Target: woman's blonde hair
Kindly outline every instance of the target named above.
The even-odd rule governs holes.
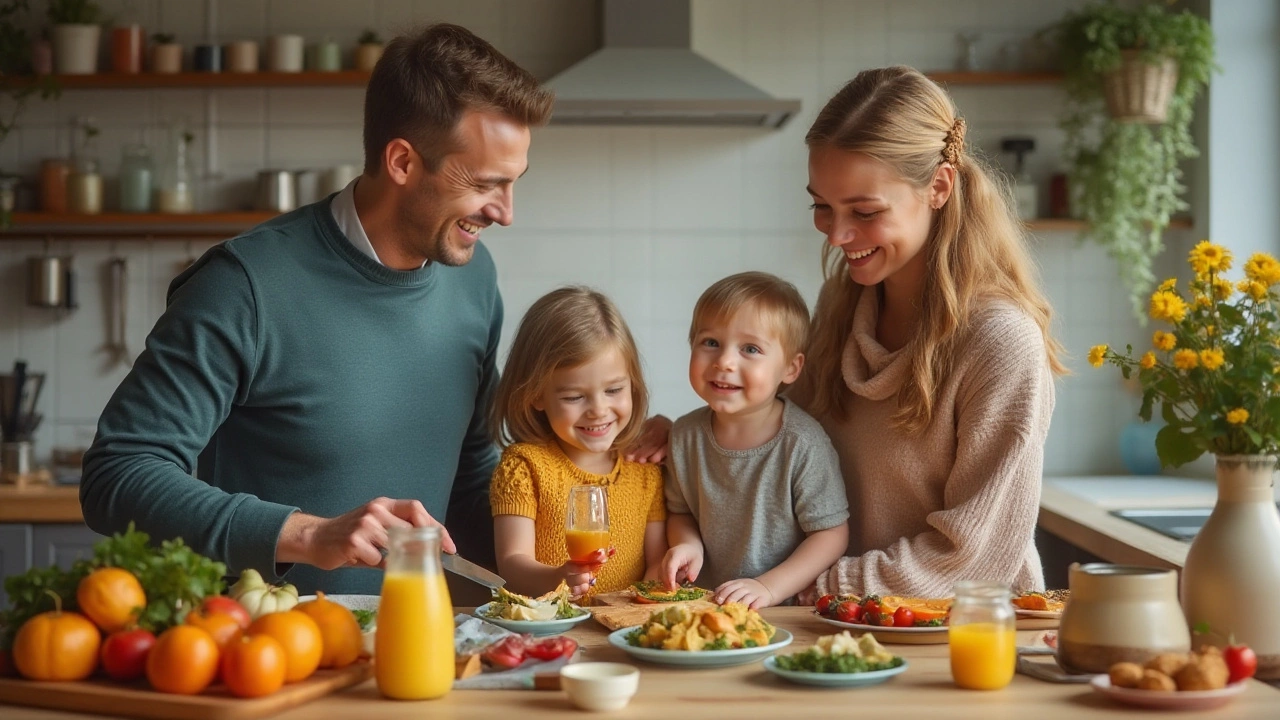
[[[920,332],[905,350],[911,357],[910,374],[899,393],[895,425],[909,432],[922,431],[932,420],[934,392],[954,367],[957,341],[979,299],[1002,298],[1024,310],[1040,327],[1052,372],[1064,375],[1060,345],[1050,334],[1051,308],[1038,286],[1035,266],[1027,251],[1023,229],[1012,208],[1007,185],[963,146],[965,125],[947,92],[915,69],[901,66],[861,71],[828,101],[805,136],[809,149],[828,148],[864,154],[893,168],[904,181],[923,192],[930,186],[940,165],[949,161],[956,169],[956,180],[949,199],[936,213],[924,250],[927,265]],[[842,357],[862,287],[852,281],[841,252],[828,243],[823,254],[825,280],[815,308],[806,370],[800,380],[800,396],[809,400],[809,411],[818,416],[847,417],[847,392],[843,392]]]
[[[617,349],[622,356],[628,372],[632,404],[632,416],[615,440],[614,449],[626,448],[639,437],[647,413],[648,391],[643,379],[639,354],[632,335],[616,306],[602,293],[581,285],[556,289],[536,300],[522,319],[511,347],[496,392],[490,416],[490,429],[497,442],[504,446],[519,442],[548,443],[556,437],[544,412],[535,409],[534,404],[547,392],[554,371],[578,367],[611,349]]]

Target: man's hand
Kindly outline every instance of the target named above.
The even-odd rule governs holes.
[[[673,590],[686,580],[690,582],[696,581],[704,560],[702,548],[689,544],[678,544],[668,549],[663,559],[661,569],[661,578],[668,590]]]
[[[633,445],[630,451],[625,454],[626,459],[634,462],[647,463],[660,463],[665,459],[669,445],[670,430],[673,424],[671,420],[661,415],[656,415],[645,421],[641,435]]]
[[[335,518],[325,518],[295,513],[286,520],[278,542],[276,562],[302,562],[327,570],[343,567],[382,567],[383,551],[388,545],[388,527],[440,527],[442,535],[442,547],[445,552],[456,553],[456,547],[444,526],[430,516],[419,501],[380,497]]]
[[[771,606],[776,602],[771,591],[763,583],[754,579],[745,578],[725,582],[715,590],[715,602],[721,604],[734,602],[748,605],[751,609],[756,610]]]
[[[561,568],[566,583],[569,587],[571,595],[574,599],[579,598],[588,593],[595,584],[595,574],[616,551],[611,548],[607,553],[603,549],[595,551],[588,561],[584,562],[566,561]]]

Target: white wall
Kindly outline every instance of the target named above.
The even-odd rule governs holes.
[[[909,1],[905,0],[694,0],[694,48],[776,95],[802,99],[803,111],[780,131],[660,128],[548,128],[535,133],[530,173],[518,184],[515,226],[485,231],[497,260],[508,313],[506,338],[534,298],[563,282],[587,283],[608,291],[622,307],[644,352],[656,411],[676,416],[698,404],[686,380],[688,314],[700,290],[721,276],[745,269],[769,270],[796,282],[812,303],[818,289],[821,237],[810,226],[802,136],[823,101],[859,69],[899,62],[927,69],[951,68],[957,53],[956,30],[980,31],[983,58],[993,63],[1002,44],[1027,36],[1059,15],[1057,4],[1000,0]],[[198,157],[204,157],[210,136],[216,148],[204,163],[221,174],[206,181],[200,198],[203,208],[248,202],[253,172],[265,166],[310,167],[360,160],[360,89],[262,90],[67,92],[61,100],[31,107],[20,130],[0,150],[0,165],[33,173],[40,159],[57,151],[57,131],[74,114],[91,113],[103,127],[102,149],[108,175],[119,165],[119,148],[137,129],[182,112],[200,123],[212,115],[211,128],[197,127]],[[82,280],[82,307],[62,317],[22,305],[22,262],[43,250],[42,243],[0,242],[0,368],[21,356],[52,375],[41,405],[47,420],[36,441],[42,456],[54,445],[88,444],[97,415],[126,370],[104,367],[105,318],[98,275],[106,258],[117,252],[130,258],[130,347],[136,352],[164,304],[164,291],[178,264],[208,244],[148,241],[52,243],[51,250],[74,252]],[[1046,474],[1118,472],[1117,434],[1136,409],[1136,399],[1124,393],[1114,370],[1095,371],[1082,361],[1090,344],[1144,342],[1148,331],[1136,327],[1110,261],[1093,245],[1079,246],[1071,232],[1045,232],[1032,241],[1056,315],[1055,332],[1069,348],[1074,375],[1062,379],[1046,457]],[[416,21],[443,19],[467,25],[545,79],[595,47],[597,8],[590,0],[307,0],[215,0],[215,40],[226,41],[292,30],[351,42],[365,25],[388,30]],[[979,146],[995,155],[1005,134],[1034,134],[1039,144],[1030,169],[1042,181],[1057,168],[1056,87],[956,88],[954,94]],[[153,0],[130,3],[143,23],[193,43],[206,36],[207,4],[193,0]]]

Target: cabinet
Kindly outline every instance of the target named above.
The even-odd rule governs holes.
[[[75,561],[91,557],[94,544],[104,537],[80,523],[54,523],[44,524],[16,523],[0,523],[0,576],[6,577],[23,573],[34,567],[46,567],[54,565],[69,569]],[[0,607],[7,607],[8,601],[7,595],[0,586]]]

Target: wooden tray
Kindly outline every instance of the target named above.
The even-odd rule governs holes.
[[[362,661],[339,670],[319,670],[306,680],[286,685],[274,694],[262,698],[242,699],[231,696],[223,685],[217,685],[201,694],[192,696],[163,693],[148,689],[144,682],[123,684],[100,680],[72,682],[42,682],[18,679],[0,678],[0,703],[69,711],[161,720],[247,720],[275,714],[367,680],[373,673],[373,663]]]

